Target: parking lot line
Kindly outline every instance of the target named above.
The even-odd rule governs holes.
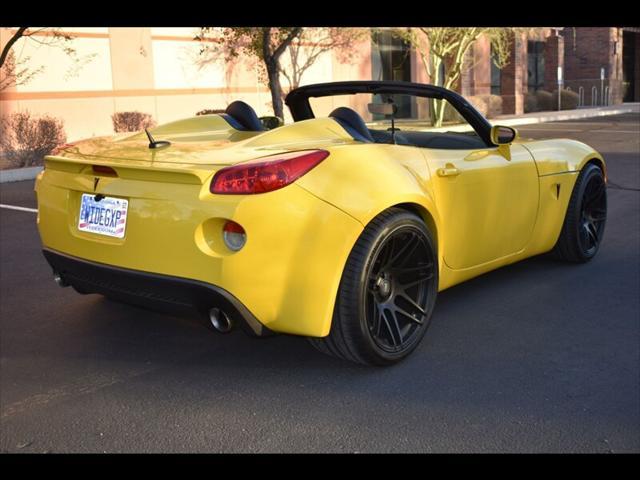
[[[37,213],[39,211],[36,209],[30,208],[17,206],[2,204],[0,204],[0,208],[2,208],[20,211],[24,211],[33,213]]]

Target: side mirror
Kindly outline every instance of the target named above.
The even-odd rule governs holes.
[[[368,111],[373,114],[386,115],[395,115],[397,112],[397,106],[392,103],[368,103]]]
[[[491,127],[490,136],[491,142],[496,145],[507,145],[511,144],[517,135],[517,130],[507,126],[503,126],[497,125]]]
[[[275,116],[264,116],[259,118],[262,124],[265,128],[265,129],[270,130],[277,128],[283,125],[284,123],[283,119],[279,117]]]

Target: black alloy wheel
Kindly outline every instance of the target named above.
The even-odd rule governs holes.
[[[415,214],[398,208],[392,208],[380,214],[369,223],[354,246],[345,266],[338,294],[329,336],[322,338],[310,338],[311,343],[321,352],[359,363],[370,365],[390,365],[407,357],[417,346],[427,330],[436,300],[438,284],[437,251],[431,233],[421,218]]]
[[[434,263],[431,257],[427,241],[422,230],[411,225],[403,225],[387,235],[378,247],[374,260],[370,265],[367,277],[367,289],[365,293],[365,316],[370,335],[378,348],[389,353],[399,353],[411,347],[413,343],[421,337],[420,333],[427,321],[430,282],[434,277]]]
[[[561,233],[553,251],[558,258],[568,261],[582,263],[589,261],[595,256],[601,245],[604,235],[607,213],[607,195],[605,178],[602,170],[596,164],[587,164],[581,171],[576,182],[570,199]]]
[[[579,227],[580,232],[578,236],[582,249],[586,255],[592,257],[597,250],[604,232],[605,223],[606,221],[607,205],[606,186],[602,175],[590,175],[587,180],[581,204],[581,215]]]

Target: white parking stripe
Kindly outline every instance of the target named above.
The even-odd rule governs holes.
[[[10,209],[13,210],[24,211],[33,213],[37,213],[39,211],[36,209],[23,207],[10,205],[2,204],[0,204],[0,208]]]

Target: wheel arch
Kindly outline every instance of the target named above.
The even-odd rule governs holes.
[[[418,203],[406,202],[394,205],[388,208],[400,208],[418,215],[425,223],[431,233],[436,244],[436,248],[439,252],[440,244],[437,224],[431,212],[424,206]]]
[[[606,220],[606,194],[604,198],[604,205],[599,206],[604,210],[597,216],[602,216],[598,222],[592,217],[585,217],[584,211],[586,187],[582,187],[590,172],[595,173],[593,169],[588,169],[589,165],[595,166],[601,173],[604,180],[605,194],[606,192],[606,172],[604,162],[600,155],[591,158],[587,158],[582,162],[572,190],[571,195],[563,220],[562,226],[554,247],[553,252],[556,258],[570,262],[583,263],[591,259],[597,252],[601,242]],[[585,228],[589,232],[595,232],[587,236],[594,238],[595,242],[589,244],[586,249],[580,239],[580,228]],[[590,224],[590,230],[585,227]],[[591,203],[591,198],[587,201]]]
[[[594,156],[590,158],[584,161],[584,162],[581,166],[580,171],[588,165],[592,164],[598,167],[602,171],[605,178],[605,183],[607,180],[607,174],[606,167],[604,161],[601,156]]]
[[[586,151],[580,155],[579,160],[574,163],[575,167],[572,169],[578,171],[582,171],[587,165],[592,164],[596,166],[602,170],[606,182],[607,178],[607,172],[606,163],[603,157],[599,152],[585,144],[582,144]]]
[[[408,199],[399,199],[395,202],[393,202],[376,212],[375,215],[371,215],[365,225],[369,224],[375,217],[388,210],[394,208],[398,208],[415,214],[423,220],[432,236],[434,241],[437,254],[439,271],[442,267],[444,255],[444,241],[441,228],[439,228],[439,218],[434,204],[430,209],[428,205],[421,203],[414,198]],[[443,273],[440,270],[439,274]]]

